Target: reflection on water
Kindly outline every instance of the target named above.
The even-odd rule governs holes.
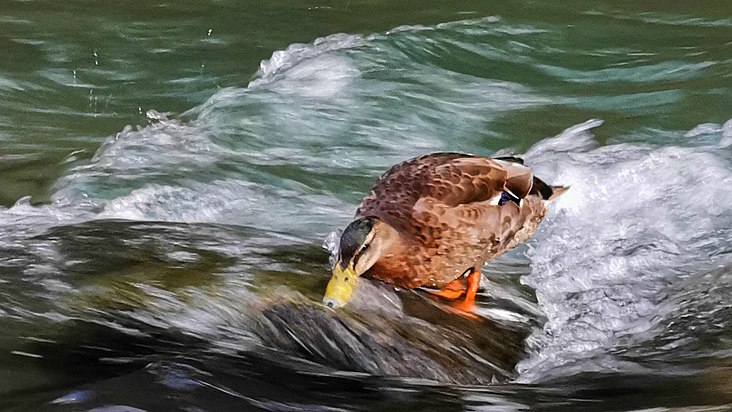
[[[732,287],[732,219],[729,91],[723,80],[730,68],[724,35],[731,24],[711,9],[639,14],[605,2],[574,7],[543,5],[544,18],[503,3],[442,5],[402,22],[375,5],[373,17],[353,2],[363,16],[324,23],[309,15],[317,29],[277,34],[277,45],[247,56],[247,69],[238,67],[238,35],[215,27],[189,34],[166,19],[118,27],[96,10],[105,47],[79,46],[89,38],[51,24],[61,41],[38,32],[42,20],[59,18],[51,4],[33,11],[15,3],[11,11],[20,17],[1,16],[18,34],[0,44],[11,44],[31,69],[0,62],[0,107],[13,109],[0,117],[0,182],[11,181],[0,192],[0,279],[0,408],[81,410],[126,408],[219,410],[253,408],[271,410],[398,409],[607,410],[675,407],[724,408],[732,404],[729,357],[732,346],[727,298]],[[345,225],[374,178],[396,161],[434,150],[464,150],[482,154],[522,152],[528,164],[552,183],[572,186],[555,204],[532,241],[485,267],[475,318],[460,317],[418,292],[363,281],[351,306],[334,312],[319,305],[328,275],[328,252],[320,246],[328,234]],[[119,44],[133,38],[146,54],[178,56],[181,67],[160,73],[169,86],[148,83],[153,69]],[[243,12],[242,21],[275,20],[288,9],[276,2],[254,15]],[[109,127],[103,138],[60,139],[61,130],[86,137],[94,127]],[[156,111],[138,103],[136,95],[157,94]],[[184,17],[201,12],[198,5],[184,3],[176,10]],[[57,105],[30,122],[26,109]],[[83,91],[66,102],[56,96],[70,89]],[[93,68],[73,69],[84,52]],[[252,42],[265,41],[271,32],[256,30]],[[21,92],[47,90],[34,102]],[[333,35],[339,25],[361,29]],[[86,117],[96,121],[75,127],[69,125]],[[335,14],[336,6],[308,11]],[[221,53],[221,63],[212,63],[212,49]],[[226,76],[207,71],[232,67]]]

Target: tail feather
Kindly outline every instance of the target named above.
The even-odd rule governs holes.
[[[557,198],[563,193],[569,190],[569,186],[552,186],[552,195],[547,200],[551,202],[552,201]]]
[[[534,175],[533,180],[533,184],[530,193],[533,194],[539,194],[544,200],[548,200],[551,196],[553,192],[552,187],[548,185],[540,179]]]
[[[571,186],[551,186],[552,192],[551,196],[546,200],[549,202],[553,202],[556,198],[564,193],[571,188],[569,187]]]
[[[570,188],[567,186],[551,186],[547,184],[540,179],[534,176],[533,181],[533,186],[530,193],[535,194],[539,194],[547,203],[551,203],[559,196],[568,190]]]

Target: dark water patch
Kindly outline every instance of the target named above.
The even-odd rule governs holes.
[[[53,390],[15,396],[7,403],[19,410],[30,407],[36,410],[76,410],[116,406],[149,410],[161,410],[197,408],[223,410],[265,410],[280,411],[303,410],[325,411],[338,410],[369,410],[374,408],[390,411],[401,410],[405,407],[428,408],[441,411],[461,411],[462,404],[457,391],[451,388],[383,378],[358,376],[329,376],[311,365],[303,365],[298,372],[282,367],[276,358],[236,356],[216,357],[202,355],[196,359],[180,357],[153,361],[144,368],[121,376],[61,390]],[[129,392],[119,388],[130,388]]]
[[[436,323],[415,319],[395,319],[382,313],[339,314],[307,303],[270,303],[260,313],[248,312],[248,329],[261,340],[256,350],[221,350],[183,330],[150,327],[121,312],[110,312],[89,321],[67,321],[54,333],[40,333],[17,348],[17,353],[34,353],[33,359],[16,355],[17,361],[8,363],[9,369],[36,367],[57,378],[42,385],[7,392],[2,401],[5,406],[38,405],[60,409],[102,406],[99,402],[157,409],[164,405],[195,405],[205,401],[207,405],[219,407],[249,404],[269,410],[282,410],[283,405],[303,407],[353,407],[361,402],[371,408],[383,401],[388,408],[404,404],[454,408],[461,404],[456,391],[442,386],[447,383],[491,385],[506,378],[521,355],[521,332],[482,320],[468,319],[444,311],[412,295],[407,311]]]

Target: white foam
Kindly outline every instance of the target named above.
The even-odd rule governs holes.
[[[711,135],[720,135],[721,137],[717,146],[722,149],[726,148],[732,145],[732,119],[730,119],[722,125],[714,123],[705,123],[698,125],[683,135],[684,137],[696,139]]]
[[[530,358],[518,365],[522,381],[533,381],[576,371],[622,369],[634,367],[614,355],[628,339],[645,342],[661,332],[667,315],[672,308],[664,300],[664,289],[686,274],[730,263],[731,257],[707,252],[709,242],[723,248],[732,233],[732,197],[728,194],[732,180],[732,169],[713,147],[661,147],[621,144],[590,149],[587,125],[598,126],[587,122],[583,127],[569,129],[557,137],[539,143],[526,154],[525,161],[541,176],[547,176],[553,183],[570,185],[571,189],[555,203],[536,236],[535,245],[531,252],[532,272],[522,280],[536,289],[537,298],[548,319],[544,329],[534,334],[530,341],[533,348]]]
[[[297,43],[289,46],[284,50],[274,52],[269,60],[264,60],[260,63],[260,67],[257,73],[257,79],[262,80],[268,79],[271,80],[278,75],[304,60],[314,58],[330,52],[335,51],[352,48],[363,44],[363,40],[360,36],[341,33],[331,35],[315,39],[311,44],[301,44]]]
[[[340,241],[341,230],[337,230],[329,233],[325,238],[322,247],[329,252],[329,259],[331,266],[335,265],[336,261],[338,257]]]
[[[284,50],[275,51],[268,60],[263,60],[254,80],[249,83],[248,87],[254,89],[267,87],[272,90],[287,94],[316,99],[329,99],[335,97],[349,84],[351,79],[358,77],[359,72],[352,61],[341,54],[334,54],[334,52],[355,48],[366,43],[361,36],[340,33],[317,39],[309,44],[292,44]]]

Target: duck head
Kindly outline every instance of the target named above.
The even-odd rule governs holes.
[[[338,259],[332,270],[332,275],[325,292],[323,303],[330,308],[336,308],[344,306],[350,299],[356,287],[359,277],[367,271],[382,257],[398,236],[395,230],[385,222],[375,217],[362,217],[355,220],[348,225],[341,235]]]

